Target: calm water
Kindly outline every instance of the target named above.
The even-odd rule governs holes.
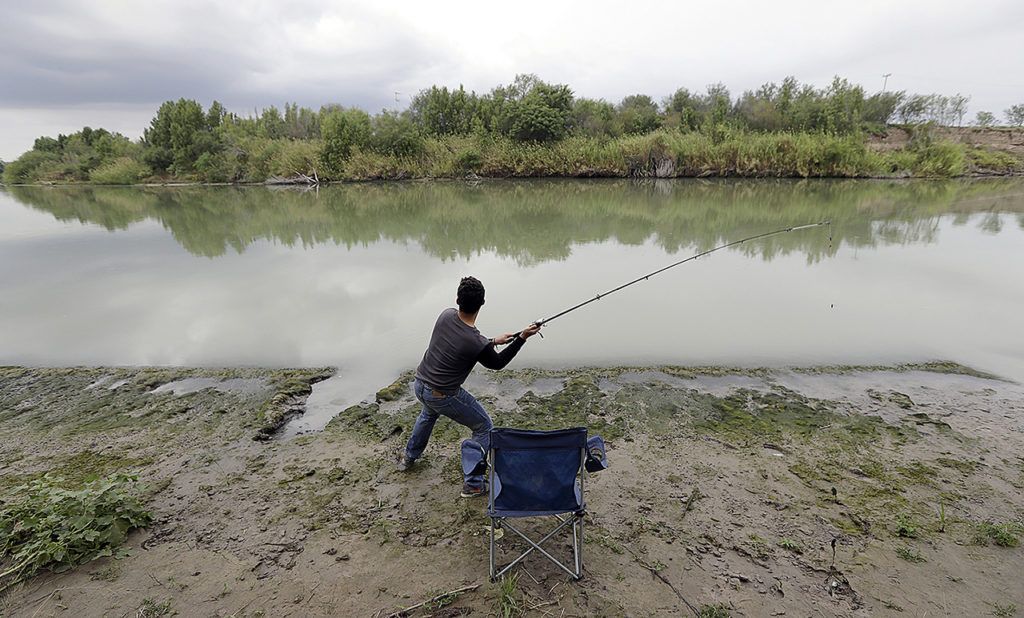
[[[522,351],[515,365],[702,364],[758,365],[882,363],[950,359],[1024,382],[1024,181],[668,181],[664,182],[588,181],[368,184],[305,191],[252,188],[0,188],[0,364],[337,365],[341,376],[318,387],[298,428],[320,426],[342,407],[362,399],[419,360],[438,311],[453,304],[458,278],[471,273],[485,281],[489,298],[477,324],[486,335],[516,329],[645,272],[720,243],[784,226],[832,219],[832,242],[825,227],[778,236],[693,262],[556,321]]]

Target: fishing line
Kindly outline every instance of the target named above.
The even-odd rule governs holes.
[[[642,281],[648,280],[652,277],[670,269],[723,249],[743,244],[752,241],[772,236],[822,226],[829,225],[829,246],[831,250],[832,242],[831,221],[826,220],[815,223],[784,228],[755,235],[727,243],[693,255],[641,276],[633,280],[618,286],[585,301],[579,303],[547,318],[535,321],[535,325],[542,326],[558,318],[568,314],[589,304]]]

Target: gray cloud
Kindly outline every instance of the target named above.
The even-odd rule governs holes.
[[[239,4],[212,6],[157,2],[122,7],[123,12],[97,9],[95,4],[66,1],[55,3],[27,3],[7,9],[0,34],[10,52],[0,55],[0,106],[11,107],[125,103],[155,103],[184,96],[207,101],[217,99],[241,108],[290,100],[314,102],[338,101],[378,108],[390,98],[392,84],[406,80],[432,62],[432,50],[385,14],[348,3],[319,6],[310,2],[267,5],[253,9]]]
[[[237,112],[292,101],[311,106],[334,102],[375,110],[396,105],[393,92],[400,92],[399,108],[417,91],[434,83],[484,91],[520,72],[536,72],[546,79],[570,83],[579,94],[616,100],[639,91],[660,98],[681,85],[698,91],[711,82],[724,81],[734,93],[791,75],[822,87],[836,73],[875,90],[881,87],[881,73],[891,72],[890,89],[972,94],[971,113],[983,109],[997,112],[1024,99],[1024,54],[1019,53],[1020,32],[1024,31],[1024,4],[1013,0],[978,0],[968,8],[951,1],[908,0],[900,3],[866,0],[852,7],[813,0],[737,1],[728,6],[667,2],[629,8],[606,0],[554,3],[541,0],[522,0],[514,5],[460,1],[433,3],[402,1],[201,2],[197,0],[130,2],[58,0],[9,4],[0,23],[0,158],[11,159],[32,145],[30,131],[67,132],[114,117],[118,129],[137,137],[146,123],[139,110],[179,97],[221,101]],[[89,120],[88,112],[106,110],[97,120]]]

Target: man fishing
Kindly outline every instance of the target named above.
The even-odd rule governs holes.
[[[399,453],[398,469],[403,471],[408,470],[423,453],[439,415],[444,415],[472,430],[473,439],[486,452],[489,447],[489,433],[493,425],[490,417],[478,401],[461,386],[477,363],[494,370],[501,370],[513,359],[529,337],[539,332],[541,324],[532,324],[518,333],[509,333],[490,339],[483,336],[475,326],[480,309],[485,301],[485,288],[478,279],[470,276],[461,279],[457,292],[457,309],[449,308],[442,311],[435,324],[428,347],[416,371],[413,392],[423,406],[404,452]],[[486,496],[487,490],[483,475],[468,473],[464,478],[462,497]],[[494,347],[504,344],[510,344],[499,353]]]

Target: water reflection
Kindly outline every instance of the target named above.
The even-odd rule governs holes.
[[[531,340],[516,365],[674,364],[867,364],[949,359],[1024,381],[1024,285],[1024,180],[999,179],[971,181],[670,181],[666,182],[576,181],[396,183],[334,186],[311,192],[257,188],[175,188],[13,187],[0,191],[0,363],[33,364],[336,365],[341,374],[318,387],[304,423],[313,428],[418,362],[438,311],[452,303],[458,277],[473,273],[488,285],[488,301],[479,323],[486,335],[517,328],[697,250],[780,227],[831,219],[833,239],[824,227],[783,235],[710,256],[591,305],[552,325],[545,340]]]
[[[739,249],[767,260],[781,254],[800,251],[811,263],[835,253],[839,244],[855,247],[935,241],[936,215],[954,214],[961,225],[971,213],[989,212],[979,224],[983,230],[997,234],[1002,224],[999,213],[1024,211],[1024,182],[1014,179],[966,181],[650,181],[491,181],[473,185],[461,182],[385,183],[329,186],[317,191],[252,187],[123,188],[119,187],[12,187],[7,190],[21,203],[51,214],[59,220],[98,224],[109,230],[121,230],[143,220],[157,220],[190,254],[211,257],[242,251],[258,240],[272,240],[289,247],[333,243],[350,247],[386,240],[417,243],[428,254],[443,260],[492,252],[523,265],[568,258],[574,245],[608,240],[635,246],[650,240],[670,254],[685,248],[703,250],[729,240],[775,228],[827,219],[834,222],[832,247],[824,234],[779,236]]]

